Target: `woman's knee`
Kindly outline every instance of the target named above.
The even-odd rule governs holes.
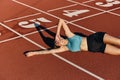
[[[104,37],[103,42],[104,40],[104,43],[112,44],[116,45],[120,45],[120,39],[112,36],[108,34],[105,34]]]
[[[120,55],[120,48],[117,47],[109,44],[107,44],[104,52],[107,54],[114,55]]]

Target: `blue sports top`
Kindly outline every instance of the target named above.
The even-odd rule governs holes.
[[[67,46],[68,48],[71,52],[75,52],[80,51],[80,46],[82,41],[82,37],[78,35],[74,35],[73,37],[69,38],[68,37],[68,42]]]

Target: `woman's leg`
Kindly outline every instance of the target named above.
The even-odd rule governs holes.
[[[105,34],[104,37],[103,41],[105,42],[103,43],[115,45],[117,46],[120,46],[120,39],[109,35],[110,34]]]
[[[120,48],[114,46],[109,44],[106,44],[106,47],[104,53],[112,55],[120,55]]]

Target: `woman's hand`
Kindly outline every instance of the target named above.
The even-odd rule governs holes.
[[[30,57],[36,55],[36,52],[29,52],[25,53],[26,58],[27,57]]]
[[[56,35],[55,38],[55,42],[59,42],[61,38],[60,35]]]

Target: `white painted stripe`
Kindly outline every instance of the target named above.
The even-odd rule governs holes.
[[[70,21],[73,22],[74,22],[86,19],[93,17],[106,13],[107,12],[102,12],[98,13],[91,15],[78,19]]]
[[[30,6],[24,3],[15,0],[11,0],[17,3],[30,8],[41,12],[50,16],[54,17],[54,18],[61,19],[60,18],[49,13],[47,13],[41,10],[31,6]],[[85,69],[86,71],[88,71],[88,72],[85,72],[86,73],[100,80],[104,80],[104,79],[94,74],[94,75],[93,74],[91,74],[92,72],[89,71]],[[71,64],[72,62],[69,61]],[[73,24],[73,23],[70,23],[70,24]],[[74,24],[75,26],[76,24]],[[86,30],[87,28],[85,28]],[[76,67],[75,65],[74,67]],[[64,61],[64,60],[61,60]],[[78,26],[78,25],[77,25]],[[80,27],[80,26],[79,26]],[[59,56],[59,55],[58,56]],[[73,64],[74,64],[74,63]],[[72,65],[73,66],[73,65]],[[78,67],[79,67],[79,66]],[[81,69],[80,69],[81,70]],[[84,71],[83,71],[84,72]],[[95,75],[95,76],[94,76]]]
[[[75,4],[67,6],[66,6],[54,9],[49,10],[46,12],[50,12],[55,11],[57,10],[66,8],[71,7],[78,5],[79,4]]]
[[[96,0],[88,0],[90,1],[81,2],[84,4],[89,3],[94,1]]]
[[[120,17],[120,14],[115,13],[111,12],[108,13],[110,13],[119,17]]]
[[[68,23],[72,24],[77,27],[87,31],[93,33],[94,33],[96,32],[92,30],[79,25],[69,22]]]
[[[0,41],[0,43],[3,43],[13,40],[20,38],[20,36],[18,36],[16,37],[11,38],[4,40]]]
[[[116,8],[111,9],[106,12],[110,11],[109,12],[111,11],[118,10],[120,9],[120,7],[116,7]]]
[[[42,13],[37,13],[33,14],[25,16],[12,19],[4,21],[3,22],[5,23],[17,20],[29,17],[35,16],[40,14]]]

